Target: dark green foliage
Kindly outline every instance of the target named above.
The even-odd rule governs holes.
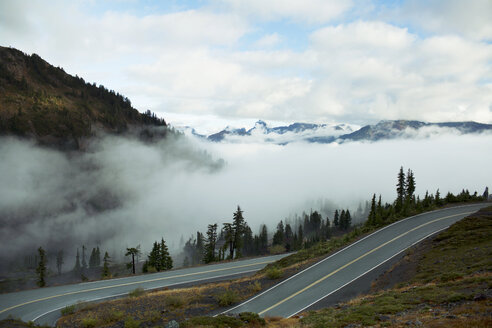
[[[77,247],[76,259],[73,271],[76,275],[80,274],[81,270],[80,259],[79,250]]]
[[[273,245],[284,245],[285,233],[284,225],[282,220],[278,223],[277,228],[277,229],[273,237]]]
[[[397,185],[397,198],[395,202],[395,209],[397,213],[400,213],[403,209],[404,202],[406,190],[405,174],[402,166],[398,174]]]
[[[233,221],[232,225],[234,233],[234,237],[233,246],[236,252],[236,258],[238,258],[242,257],[241,248],[242,250],[243,242],[243,238],[245,227],[245,221],[242,214],[243,212],[240,208],[239,204],[236,211],[233,215]]]
[[[170,270],[173,266],[173,261],[169,253],[168,248],[163,238],[161,238],[161,242],[154,241],[153,247],[150,253],[149,253],[147,261],[144,263],[143,272]]]
[[[262,254],[262,255],[267,253],[268,251],[268,233],[267,228],[265,224],[264,223],[261,227],[261,230],[259,236],[259,253]]]
[[[86,247],[83,244],[82,249],[82,259],[81,263],[82,269],[83,270],[87,269],[87,264],[85,254]]]
[[[240,297],[237,291],[233,289],[227,289],[223,292],[218,294],[217,297],[217,301],[220,306],[228,306],[233,304],[239,301]]]
[[[209,263],[217,260],[215,252],[217,237],[217,224],[210,224],[208,225],[207,236],[207,241],[205,245],[205,250],[204,261],[205,263]]]
[[[131,260],[128,264],[127,262],[127,267],[132,269],[132,273],[135,274],[135,257],[140,255],[141,254],[140,249],[140,245],[139,245],[136,247],[126,248],[126,251],[125,256],[131,256]]]
[[[45,250],[41,247],[39,247],[38,250],[39,258],[39,262],[37,267],[36,272],[38,276],[37,285],[40,287],[44,287],[46,284],[45,280],[47,271],[46,262],[47,264],[46,254]]]
[[[62,273],[62,266],[64,262],[63,257],[63,250],[59,250],[57,254],[56,261],[57,270],[59,275]]]
[[[105,254],[103,260],[103,266],[102,277],[103,279],[112,277],[111,276],[111,273],[109,267],[110,261],[110,257],[108,253],[109,252],[105,252]]]

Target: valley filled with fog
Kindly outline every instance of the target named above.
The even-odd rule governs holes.
[[[85,152],[64,153],[13,138],[2,138],[0,142],[0,217],[3,260],[10,261],[35,252],[40,245],[53,254],[63,248],[67,257],[65,269],[72,269],[72,257],[82,245],[107,249],[117,259],[122,259],[125,248],[140,244],[144,255],[151,249],[151,241],[164,237],[173,253],[180,252],[182,238],[187,239],[198,230],[204,231],[209,223],[222,223],[230,220],[238,204],[244,211],[244,216],[255,234],[264,222],[272,232],[278,221],[304,211],[319,210],[320,203],[353,210],[370,199],[373,193],[382,195],[383,202],[392,202],[395,198],[396,177],[400,166],[413,169],[416,179],[416,194],[423,196],[427,190],[432,194],[439,188],[442,195],[448,192],[459,193],[463,188],[481,194],[492,181],[492,174],[490,170],[492,134],[462,135],[446,134],[429,138],[323,144],[293,143],[284,146],[260,143],[235,144],[229,143],[213,143],[189,137],[170,138],[154,143],[146,143],[130,138],[108,136],[93,140]]]

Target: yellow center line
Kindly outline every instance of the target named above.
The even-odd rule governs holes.
[[[0,314],[13,309],[19,307],[37,302],[70,295],[95,291],[100,290],[125,286],[140,284],[157,281],[190,276],[199,275],[209,273],[229,270],[233,269],[265,264],[270,263],[275,261],[271,260],[270,261],[266,261],[255,263],[240,265],[226,268],[222,268],[205,271],[183,274],[171,276],[152,279],[140,281],[131,282],[108,286],[99,287],[76,291],[59,294],[46,297],[29,301],[22,303],[0,310]]]
[[[262,311],[257,314],[262,315],[265,313],[309,289],[330,277],[354,263],[378,250],[396,240],[416,230],[433,223],[439,221],[453,217],[463,215],[468,215],[474,212],[469,212],[465,213],[457,214],[436,219],[420,225],[405,232],[384,243],[353,260],[349,262],[312,283],[282,300]]]

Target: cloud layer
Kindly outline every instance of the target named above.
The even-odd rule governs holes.
[[[486,123],[492,122],[492,25],[489,18],[490,1],[477,0],[464,3],[459,1],[406,1],[390,7],[368,1],[320,1],[314,0],[301,3],[294,1],[271,2],[249,1],[210,1],[198,6],[166,7],[124,6],[118,7],[113,3],[98,6],[94,3],[53,1],[49,6],[40,1],[3,1],[0,5],[0,35],[3,45],[17,47],[27,52],[36,52],[54,64],[62,66],[69,72],[118,90],[129,97],[142,111],[149,108],[165,116],[166,112],[197,115],[213,115],[235,119],[255,118],[281,121],[342,122],[364,124],[383,119],[416,119],[430,121],[474,120]]]

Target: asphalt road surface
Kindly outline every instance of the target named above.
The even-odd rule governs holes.
[[[290,317],[309,308],[337,293],[344,290],[359,288],[357,282],[410,247],[480,209],[490,205],[482,203],[438,210],[422,214],[399,221],[375,232],[317,263],[241,304],[226,311],[224,313],[254,312],[264,316],[273,316]]]
[[[266,265],[279,259],[287,254],[278,255],[196,267],[123,278],[36,289],[4,294],[0,294],[0,320],[6,318],[10,315],[25,321],[35,321],[36,323],[52,325],[60,315],[60,310],[66,306],[79,302],[94,301],[113,298],[126,295],[137,288],[142,288],[146,290],[160,288],[168,286],[198,283],[206,281],[215,281],[242,275],[251,274],[261,269]]]

